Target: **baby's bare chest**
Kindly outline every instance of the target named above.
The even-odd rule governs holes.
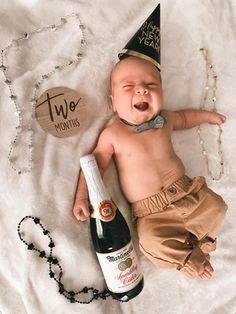
[[[156,130],[151,130],[136,134],[137,133],[131,133],[133,134],[127,133],[119,134],[118,141],[116,141],[115,150],[115,155],[122,157],[145,158],[161,158],[166,156],[172,153],[173,149],[170,135],[168,131],[161,129]]]

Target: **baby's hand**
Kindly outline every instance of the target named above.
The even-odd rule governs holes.
[[[225,122],[226,121],[226,117],[223,115],[215,112],[211,112],[210,119],[209,123],[212,124],[217,124],[219,125]]]
[[[73,209],[73,213],[77,220],[81,221],[85,221],[90,216],[89,203],[87,199],[83,199],[81,200],[75,200],[75,203]]]

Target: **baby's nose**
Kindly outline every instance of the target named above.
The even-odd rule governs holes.
[[[138,94],[143,95],[144,95],[149,93],[148,88],[143,85],[140,85],[136,87],[136,92],[135,90],[136,94],[140,95]]]

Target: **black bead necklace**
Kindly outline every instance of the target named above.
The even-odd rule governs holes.
[[[64,285],[61,280],[62,280],[63,270],[57,258],[53,254],[53,249],[55,246],[54,242],[51,236],[49,231],[44,227],[39,218],[28,215],[21,219],[18,225],[17,232],[18,230],[18,235],[21,241],[26,245],[28,250],[35,251],[37,252],[39,257],[45,260],[49,265],[49,277],[53,279],[57,283],[58,287],[58,292],[66,298],[72,303],[88,304],[95,300],[100,298],[104,300],[110,295],[109,291],[105,288],[104,291],[99,291],[92,287],[86,287],[86,286],[82,289],[78,291],[70,291],[65,289]],[[23,235],[21,231],[21,226],[24,221],[29,219],[33,221],[37,226],[41,228],[43,235],[48,238],[49,255],[43,250],[38,249],[33,243],[29,243],[24,240]],[[77,299],[77,296],[84,294],[88,294],[90,291],[90,295],[86,301],[81,301]]]

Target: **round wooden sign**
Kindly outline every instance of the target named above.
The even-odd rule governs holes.
[[[86,118],[86,110],[85,105],[82,98],[77,91],[66,87],[56,87],[47,90],[41,95],[37,101],[36,108],[36,117],[39,123],[43,130],[55,136],[60,137],[67,137],[72,136],[78,133],[85,126]]]

